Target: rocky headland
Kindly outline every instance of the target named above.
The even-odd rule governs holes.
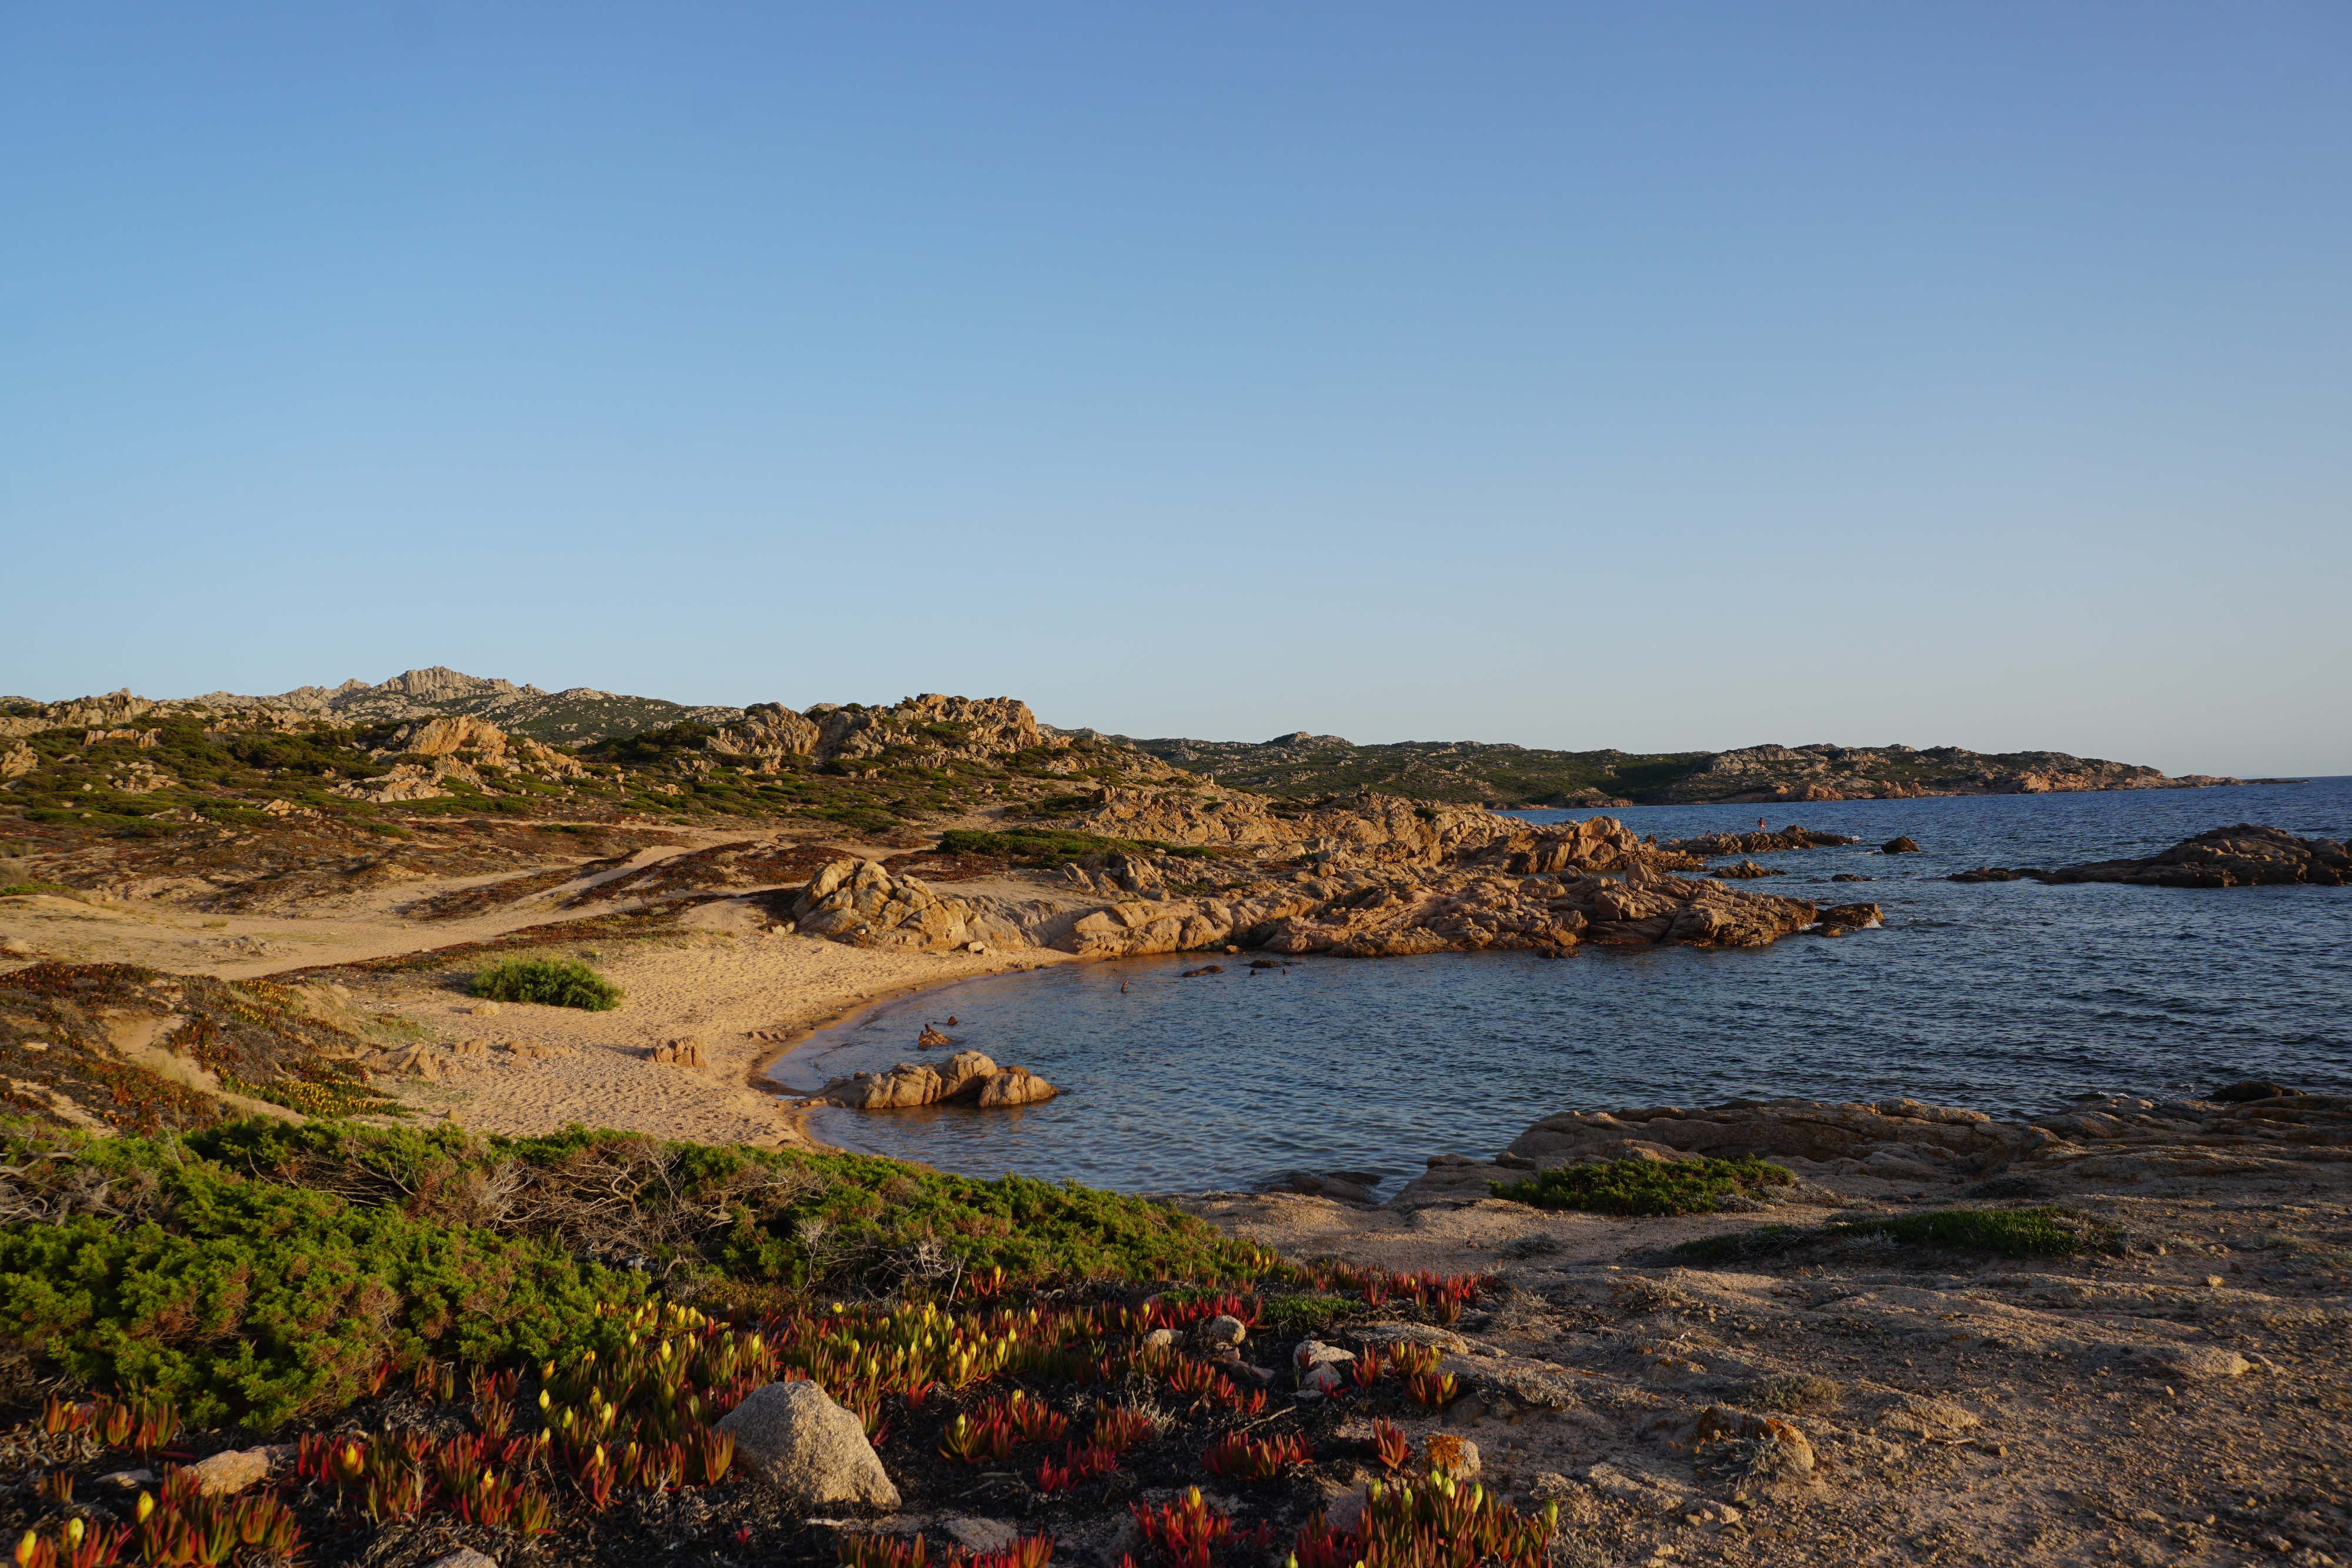
[[[1113,737],[1175,766],[1226,785],[1297,800],[1370,789],[1411,798],[1512,808],[1694,803],[1768,803],[2129,789],[2188,788],[2239,783],[2235,779],[2200,775],[2168,777],[2157,768],[2049,751],[1985,754],[1951,747],[1756,746],[1718,752],[1629,754],[1616,749],[1569,752],[1479,742],[1409,742],[1369,747],[1302,731],[1261,743]]]
[[[1568,950],[1580,944],[1759,946],[1817,925],[1836,932],[1874,924],[1875,906],[1853,904],[1825,911],[1810,902],[1748,894],[1673,872],[1704,866],[1696,856],[1642,840],[1611,818],[1534,827],[1487,813],[1370,795],[1288,814],[1247,796],[1178,799],[1144,791],[1108,791],[1076,825],[1093,834],[1219,852],[1209,858],[1155,852],[1107,855],[1068,864],[1050,883],[1053,892],[939,888],[871,861],[843,860],[824,867],[793,901],[796,929],[857,945],[926,948],[1048,946],[1089,958],[1213,948],[1375,957],[1483,948]]]

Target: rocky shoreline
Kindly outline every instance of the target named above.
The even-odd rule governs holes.
[[[845,858],[824,867],[789,905],[795,930],[856,945],[929,949],[1048,946],[1094,959],[1217,948],[1372,957],[1479,949],[1569,951],[1581,944],[1757,946],[1810,928],[1834,935],[1877,923],[1875,904],[1833,905],[1732,890],[1720,881],[1674,874],[1705,868],[1699,853],[1637,837],[1612,818],[1533,827],[1480,811],[1436,808],[1371,795],[1286,816],[1246,797],[1180,803],[1156,792],[1114,792],[1081,821],[1092,834],[1216,851],[1211,859],[1150,852],[1093,857],[1065,868],[1058,898],[965,888],[951,894],[874,862]],[[1850,841],[1793,828],[1769,837],[1775,846]]]
[[[2352,1511],[2339,1460],[2352,1447],[2352,1372],[2340,1352],[2352,1297],[2352,1098],[2242,1082],[2190,1101],[2108,1093],[2019,1122],[1906,1099],[1849,1105],[1783,1099],[1560,1113],[1542,1118],[1496,1155],[1439,1155],[1403,1193],[1378,1207],[1336,1193],[1203,1194],[1181,1204],[1235,1236],[1294,1254],[1435,1271],[1482,1269],[1499,1289],[1455,1323],[1417,1331],[1463,1391],[1442,1425],[1479,1444],[1486,1483],[1510,1497],[1556,1501],[1575,1563],[1881,1564],[1934,1563],[2339,1565],[2352,1559]],[[1784,1172],[1693,1212],[1632,1216],[1539,1207],[1495,1194],[1542,1172],[1686,1169],[1759,1157]]]

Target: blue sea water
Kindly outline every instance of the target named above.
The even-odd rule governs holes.
[[[971,980],[880,1007],[822,1032],[776,1065],[778,1079],[804,1092],[833,1075],[913,1060],[919,1025],[956,1015],[958,1042],[1038,1072],[1066,1091],[1057,1100],[1016,1111],[818,1112],[813,1131],[840,1145],[988,1176],[1009,1171],[1135,1192],[1232,1188],[1286,1169],[1381,1171],[1392,1187],[1440,1151],[1492,1154],[1538,1117],[1560,1109],[1707,1103],[1741,1095],[1868,1100],[1900,1095],[2005,1113],[2041,1111],[2083,1092],[2182,1092],[2251,1075],[2343,1092],[2352,1082],[2352,888],[2193,890],[1947,882],[1947,873],[1983,864],[2044,867],[2148,853],[2215,826],[2246,821],[2336,840],[2352,834],[2352,778],[2200,789],[1868,801],[1764,809],[1770,821],[1859,836],[1861,845],[1757,857],[1790,873],[1744,885],[1824,903],[1877,902],[1885,925],[1837,940],[1797,936],[1761,950],[1590,949],[1562,962],[1520,954],[1444,954],[1381,960],[1311,958],[1290,969],[1181,979],[1198,955],[1067,966]],[[1638,832],[1673,838],[1757,825],[1753,807],[1625,807],[1611,812]],[[1872,847],[1903,833],[1925,852],[1885,857]],[[1832,884],[1841,871],[1876,880]]]

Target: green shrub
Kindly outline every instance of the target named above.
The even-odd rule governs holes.
[[[1822,1230],[1785,1224],[1775,1224],[1746,1230],[1731,1231],[1682,1242],[1671,1249],[1673,1255],[1690,1262],[1722,1263],[1775,1255],[1821,1239],[1826,1233]]]
[[[1819,1227],[1773,1225],[1693,1239],[1672,1248],[1673,1255],[1692,1262],[1726,1263],[1771,1257],[1798,1250],[1871,1242],[1926,1246],[2011,1257],[2064,1256],[2118,1248],[2117,1233],[2082,1214],[2054,1207],[2014,1209],[1952,1209],[1835,1222]]]
[[[360,1396],[375,1366],[440,1354],[487,1364],[548,1356],[563,1345],[593,1342],[601,1333],[596,1304],[640,1297],[640,1281],[568,1256],[561,1247],[415,1219],[391,1207],[362,1207],[341,1196],[254,1179],[183,1153],[175,1139],[65,1143],[10,1143],[10,1164],[38,1155],[39,1179],[58,1181],[89,1167],[123,1189],[148,1192],[147,1213],[80,1216],[0,1231],[0,1316],[12,1338],[68,1373],[93,1383],[156,1391],[184,1402],[198,1426],[236,1418],[266,1429],[298,1414],[335,1408]]]
[[[474,974],[470,993],[490,999],[579,1008],[587,1010],[610,1010],[617,1007],[624,992],[579,960],[510,958],[488,966]]]
[[[1549,1209],[1569,1209],[1623,1215],[1672,1215],[1712,1212],[1717,1208],[1717,1197],[1794,1182],[1788,1170],[1753,1158],[1732,1161],[1712,1159],[1660,1161],[1629,1158],[1611,1162],[1564,1166],[1511,1184],[1489,1183],[1494,1196]]]
[[[1024,864],[1042,865],[1117,852],[1138,853],[1156,852],[1186,858],[1216,859],[1217,852],[1207,847],[1173,845],[1152,841],[1130,840],[1049,829],[997,831],[958,830],[943,832],[939,846],[940,852],[994,857]]]
[[[0,1181],[32,1218],[0,1230],[0,1325],[13,1341],[71,1376],[180,1398],[198,1425],[235,1417],[260,1428],[352,1401],[376,1368],[429,1355],[497,1366],[598,1346],[611,1332],[598,1308],[641,1299],[654,1281],[710,1310],[805,1306],[808,1292],[926,1294],[998,1269],[1010,1287],[1086,1278],[1234,1283],[1266,1268],[1271,1257],[1172,1208],[1140,1198],[1013,1176],[985,1182],[871,1157],[698,1145],[572,1127],[549,1137],[479,1139],[452,1126],[425,1131],[250,1118],[152,1138],[22,1134],[0,1146]]]
[[[1327,1328],[1329,1324],[1364,1311],[1365,1303],[1361,1297],[1322,1294],[1284,1296],[1265,1303],[1261,1319],[1270,1329],[1304,1336]]]
[[[2116,1242],[2113,1231],[2074,1211],[2048,1207],[2016,1209],[1948,1209],[1839,1223],[1827,1228],[1833,1234],[1859,1237],[1882,1236],[1901,1244],[1926,1245],[2017,1258],[2049,1255],[2063,1256],[2111,1248]]]

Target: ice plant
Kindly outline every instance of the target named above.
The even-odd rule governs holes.
[[[1391,1472],[1402,1472],[1412,1462],[1412,1444],[1401,1428],[1383,1419],[1375,1419],[1372,1438],[1376,1456],[1386,1469]]]
[[[1153,1434],[1156,1426],[1150,1416],[1129,1407],[1105,1406],[1097,1407],[1093,1431],[1093,1445],[1118,1454]]]
[[[1313,1457],[1311,1446],[1304,1437],[1296,1433],[1265,1439],[1253,1439],[1237,1433],[1229,1435],[1202,1451],[1202,1462],[1213,1475],[1264,1481],[1276,1479],[1286,1465],[1310,1463]]]
[[[1047,1493],[1068,1490],[1108,1474],[1117,1468],[1118,1455],[1111,1449],[1073,1442],[1066,1446],[1064,1460],[1058,1464],[1049,1458],[1041,1462],[1038,1472],[1038,1489]]]
[[[1160,1551],[1173,1568],[1210,1568],[1210,1547],[1234,1536],[1232,1520],[1206,1503],[1197,1486],[1174,1501],[1150,1508],[1130,1503],[1130,1511],[1146,1541]]]

